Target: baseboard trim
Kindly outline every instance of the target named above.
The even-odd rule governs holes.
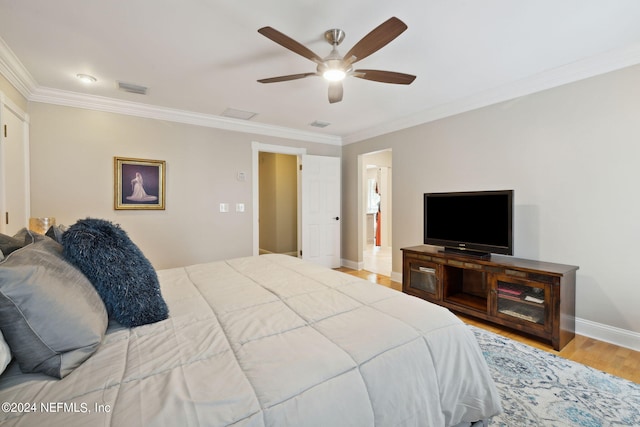
[[[640,333],[595,322],[580,318],[576,318],[576,334],[577,334],[601,341],[606,342],[637,351],[640,351]]]
[[[274,252],[264,249],[258,248],[259,255],[272,254],[279,254],[286,255],[294,257],[298,257],[298,255],[297,251],[294,251],[282,253]]]
[[[346,268],[349,268],[355,270],[359,270],[357,271],[364,269],[364,262],[358,262],[345,259],[341,259],[341,265]]]
[[[390,276],[391,280],[395,282],[402,283],[402,273],[392,271]]]

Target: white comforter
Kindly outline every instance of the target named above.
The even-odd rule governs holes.
[[[0,378],[0,401],[32,405],[20,413],[0,412],[0,421],[7,425],[120,426],[448,426],[485,419],[500,411],[499,397],[475,338],[465,325],[445,309],[378,285],[286,256],[267,255],[158,271],[163,294],[170,308],[170,318],[159,323],[128,329],[113,324],[98,351],[65,379],[57,380],[40,374],[21,374],[14,363]]]

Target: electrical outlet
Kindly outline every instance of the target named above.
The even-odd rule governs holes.
[[[221,213],[224,213],[229,212],[229,204],[227,203],[220,203],[220,204],[219,208]]]
[[[244,212],[245,210],[245,204],[243,203],[237,203],[236,206],[236,212]]]

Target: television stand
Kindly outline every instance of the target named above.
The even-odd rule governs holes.
[[[402,291],[448,308],[454,311],[536,336],[551,343],[554,349],[559,351],[575,337],[575,291],[577,266],[550,263],[493,254],[489,259],[469,257],[466,250],[463,255],[442,250],[438,247],[423,245],[403,249],[403,268]]]

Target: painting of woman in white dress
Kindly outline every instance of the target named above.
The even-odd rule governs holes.
[[[131,187],[132,191],[131,195],[126,197],[127,200],[142,202],[155,201],[159,198],[157,196],[149,195],[145,192],[144,187],[144,181],[142,176],[140,172],[136,172],[135,178],[131,180]]]
[[[165,178],[164,173],[165,161],[123,158],[115,157],[115,178],[116,182],[115,209],[164,209],[164,184]]]

